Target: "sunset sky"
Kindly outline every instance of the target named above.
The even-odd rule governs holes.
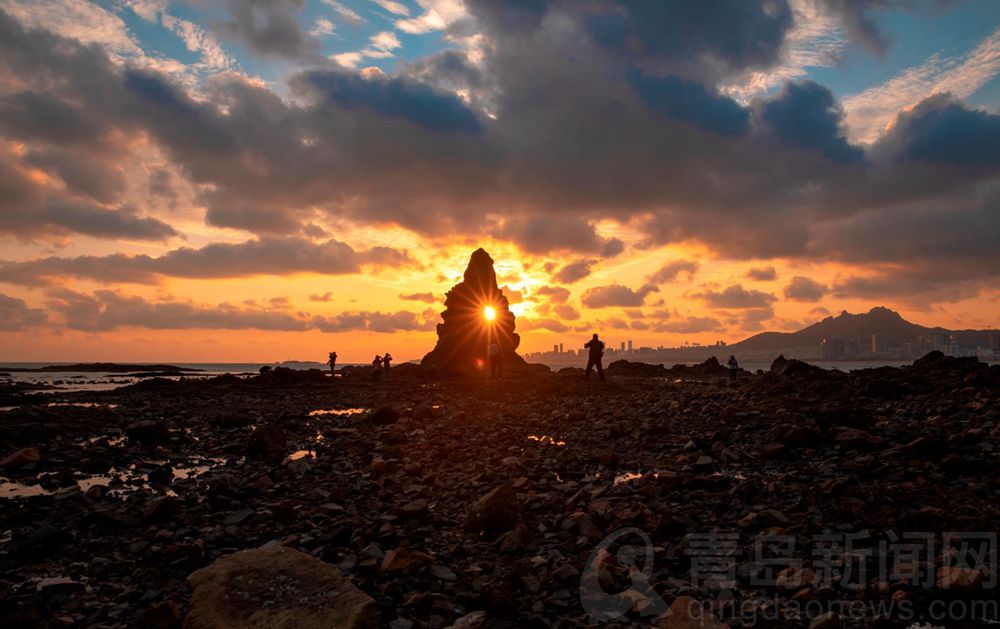
[[[794,330],[834,313],[887,305],[917,323],[957,328],[997,327],[1000,321],[1000,6],[998,0],[663,0],[0,0],[0,361],[322,361],[331,349],[345,362],[370,360],[375,351],[391,351],[398,360],[417,359],[431,349],[445,291],[458,281],[474,248],[489,250],[515,314],[524,352],[581,345],[594,330],[610,341],[656,346],[735,341],[765,329]]]

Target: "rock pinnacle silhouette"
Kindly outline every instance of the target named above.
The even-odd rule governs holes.
[[[445,310],[440,314],[443,322],[437,325],[438,340],[434,349],[423,358],[420,365],[435,368],[439,373],[450,374],[476,373],[485,364],[488,344],[497,343],[505,370],[515,370],[525,367],[526,363],[516,352],[521,337],[515,332],[515,315],[510,311],[508,299],[499,288],[493,266],[494,261],[484,249],[479,248],[472,254],[462,282],[456,285],[446,293]],[[491,323],[484,317],[485,307],[492,307],[497,315]]]

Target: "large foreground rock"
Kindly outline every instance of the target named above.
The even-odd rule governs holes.
[[[189,612],[183,626],[189,629],[244,629],[277,627],[359,629],[378,628],[375,602],[341,575],[338,568],[302,552],[286,547],[274,547],[239,552],[223,556],[205,568],[193,572],[187,578],[193,590]]]

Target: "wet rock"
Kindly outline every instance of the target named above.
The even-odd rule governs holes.
[[[383,406],[370,413],[367,419],[370,422],[377,425],[388,425],[395,424],[400,418],[399,413],[389,406]]]
[[[841,621],[839,616],[835,611],[830,611],[813,618],[809,625],[809,629],[838,629],[841,625]]]
[[[468,509],[464,522],[464,528],[467,532],[474,533],[483,532],[493,534],[501,533],[512,529],[518,521],[519,511],[516,493],[513,488],[507,485],[501,485],[492,490],[477,501]]]
[[[881,446],[883,442],[881,438],[866,431],[849,427],[843,426],[835,429],[834,434],[834,440],[839,444],[851,448],[875,448]]]
[[[231,513],[224,519],[223,524],[226,525],[239,525],[246,521],[255,514],[254,509],[247,508]]]
[[[178,605],[172,601],[169,600],[156,603],[147,608],[141,615],[141,619],[144,626],[156,629],[168,629],[178,626],[181,620],[181,614]]]
[[[40,463],[41,459],[38,449],[33,447],[28,447],[17,450],[0,461],[0,468],[7,470],[14,470],[28,465]]]
[[[162,442],[166,440],[169,434],[166,424],[159,420],[142,420],[133,423],[126,427],[124,431],[129,440],[137,442],[144,445],[154,445]]]
[[[398,573],[409,573],[419,568],[433,563],[434,558],[423,552],[411,550],[407,548],[396,548],[385,553],[381,563],[380,572],[387,574]]]
[[[937,569],[937,580],[936,585],[939,589],[952,591],[958,593],[965,593],[977,591],[981,588],[986,579],[986,575],[983,570],[970,568],[950,566]]]
[[[159,522],[169,520],[177,516],[181,511],[181,506],[178,500],[171,496],[162,496],[151,500],[143,507],[143,520],[147,522]]]
[[[450,627],[450,629],[482,629],[485,625],[488,617],[485,611],[475,611],[458,618]]]
[[[189,629],[204,629],[292,627],[315,629],[334,627],[349,629],[378,629],[378,618],[374,601],[341,575],[338,568],[297,550],[277,546],[271,548],[243,551],[223,556],[207,567],[192,573],[187,579],[193,589],[188,613],[183,624]]]
[[[661,629],[729,629],[729,625],[721,621],[709,611],[704,609],[698,601],[688,596],[679,596],[674,600],[665,616],[657,626]]]
[[[284,431],[279,423],[270,423],[256,428],[251,435],[246,450],[246,456],[250,459],[263,461],[278,462],[282,461],[287,451],[287,439]]]

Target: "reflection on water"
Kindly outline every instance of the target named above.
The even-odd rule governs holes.
[[[643,474],[636,472],[631,472],[618,475],[614,478],[613,484],[617,486],[628,483],[634,480],[642,478]]]
[[[151,466],[164,465],[166,461],[151,461],[141,465],[133,464],[124,469],[113,468],[104,474],[91,475],[76,479],[76,486],[83,492],[95,486],[104,486],[109,488],[109,495],[123,494],[138,488],[150,489],[148,474],[140,470],[150,470]],[[210,457],[191,460],[188,465],[176,466],[172,468],[174,481],[196,478],[227,462],[227,458]],[[37,484],[31,485],[15,482],[0,476],[0,499],[13,499],[50,495],[56,492]],[[166,490],[167,495],[177,496],[172,490]]]
[[[536,441],[544,445],[566,446],[566,441],[562,440],[558,440],[552,436],[546,435],[537,436],[535,435],[528,435],[527,439],[531,440]]]
[[[48,407],[70,407],[93,408],[102,408],[113,409],[118,407],[118,404],[91,402],[51,402],[44,405]]]
[[[325,415],[346,416],[361,414],[367,412],[367,408],[354,407],[356,408],[338,409],[317,409],[309,412],[309,416],[321,416]]]
[[[27,485],[0,479],[0,499],[11,499],[24,498],[50,494],[50,492],[39,485]]]
[[[286,457],[283,462],[283,464],[286,463],[299,460],[306,458],[314,459],[316,458],[316,454],[314,450],[303,449],[294,452]]]

